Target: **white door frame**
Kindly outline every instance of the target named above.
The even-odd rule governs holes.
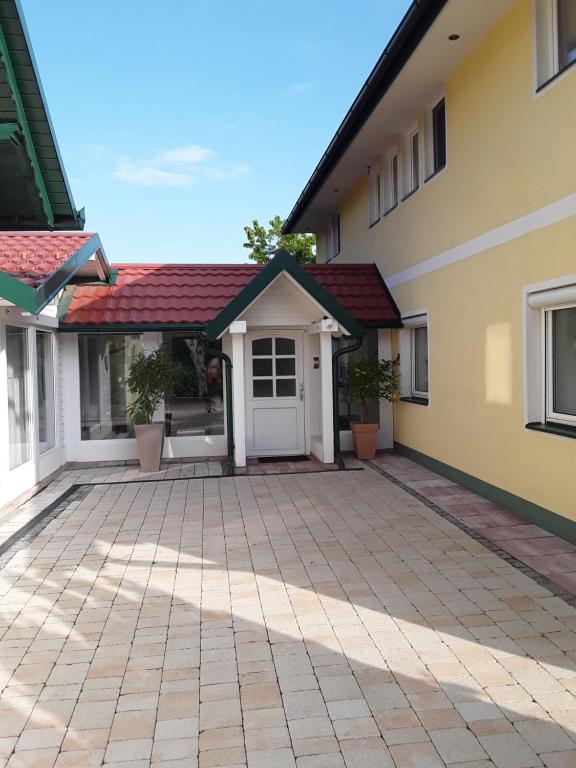
[[[305,399],[306,387],[304,357],[307,346],[304,342],[304,332],[300,329],[281,329],[275,328],[248,332],[245,338],[245,400],[246,422],[246,456],[277,456],[308,453],[309,449],[307,432],[306,405]],[[253,397],[252,354],[252,341],[259,338],[276,338],[278,337],[295,339],[295,395],[288,397]],[[281,410],[293,410],[296,405],[296,433],[295,444],[290,447],[259,447],[255,445],[254,430],[254,414],[255,406],[265,409],[267,404],[271,410],[275,407]],[[273,385],[276,388],[276,376],[272,375]]]

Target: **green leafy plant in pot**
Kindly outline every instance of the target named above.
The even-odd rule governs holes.
[[[351,427],[356,455],[360,459],[374,459],[376,454],[376,447],[379,424],[370,422],[370,406],[379,403],[380,399],[384,399],[390,402],[394,402],[398,399],[399,379],[399,356],[391,360],[362,360],[352,363],[348,369],[347,394],[350,400],[360,402],[363,421],[352,423]]]
[[[163,449],[165,427],[164,422],[153,422],[153,416],[162,401],[170,390],[174,379],[174,365],[166,345],[161,345],[159,348],[147,354],[143,351],[137,354],[130,366],[127,385],[132,397],[132,401],[128,408],[128,413],[134,424],[138,455],[142,472],[159,471]]]

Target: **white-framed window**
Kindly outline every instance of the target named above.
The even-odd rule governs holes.
[[[435,98],[425,113],[425,132],[424,137],[426,182],[445,168],[447,163],[447,119],[446,98],[438,92]]]
[[[381,192],[382,188],[381,177],[381,171],[379,163],[369,167],[369,225],[371,226],[380,220],[382,210]]]
[[[406,195],[413,193],[419,188],[420,182],[420,134],[417,128],[410,132],[408,139],[408,145],[406,175]]]
[[[424,310],[419,312],[402,317],[403,327],[400,331],[399,338],[400,364],[400,393],[403,399],[411,400],[423,404],[428,404],[430,391],[429,380],[429,349],[428,312]]]
[[[386,190],[385,199],[385,213],[388,213],[398,206],[399,200],[399,156],[396,149],[387,156]]]
[[[326,249],[327,255],[326,262],[330,261],[340,253],[341,246],[340,215],[336,214],[329,219],[327,228],[326,239]]]
[[[43,330],[36,330],[36,367],[37,389],[37,407],[38,411],[37,424],[39,452],[43,453],[55,446],[55,388],[54,355],[54,333]]]
[[[576,62],[576,3],[572,0],[534,0],[535,35],[536,49],[536,72],[537,88],[542,86]]]
[[[574,282],[543,284],[525,288],[525,415],[527,425],[553,429],[564,426],[576,428],[576,278]]]

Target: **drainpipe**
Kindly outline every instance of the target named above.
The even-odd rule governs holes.
[[[355,351],[361,347],[363,341],[363,337],[352,338],[352,343],[345,347],[337,350],[333,353],[332,362],[333,401],[333,420],[334,442],[334,453],[335,461],[338,465],[340,470],[344,470],[345,466],[341,455],[340,444],[339,413],[338,373],[338,364],[340,357]]]
[[[232,389],[232,362],[229,356],[221,350],[211,347],[209,341],[206,337],[202,337],[204,344],[206,354],[224,361],[225,379],[226,409],[227,452],[227,465],[225,474],[229,476],[234,476],[234,445],[233,422]]]

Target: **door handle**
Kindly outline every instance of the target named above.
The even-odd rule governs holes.
[[[302,383],[300,383],[299,388],[299,397],[302,402],[304,399],[304,384]]]

